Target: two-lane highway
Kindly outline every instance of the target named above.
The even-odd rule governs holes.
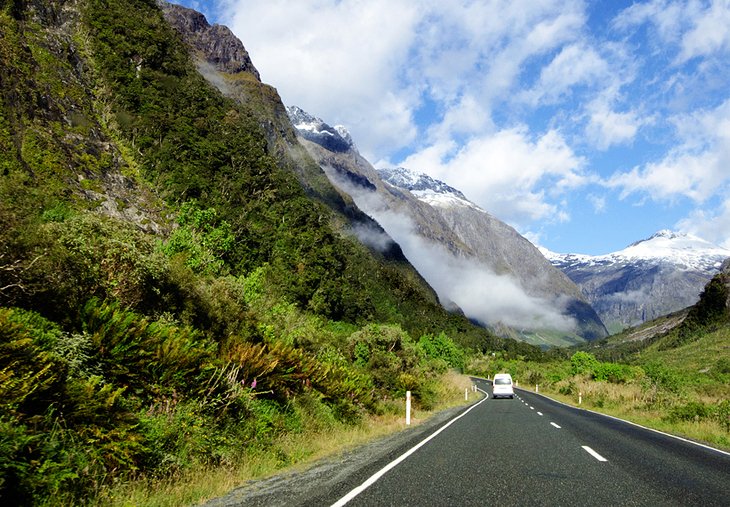
[[[320,496],[321,504],[361,506],[376,505],[666,505],[730,505],[730,455],[701,447],[604,416],[566,406],[527,391],[517,390],[515,399],[485,399],[463,411],[458,418],[437,429],[438,433],[401,454],[399,459],[383,463],[375,473],[369,471],[367,477],[354,477],[346,495],[341,487]],[[490,394],[491,389],[487,381],[477,380],[478,389]]]

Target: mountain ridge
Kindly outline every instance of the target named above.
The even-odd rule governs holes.
[[[542,252],[553,264],[564,272],[578,285],[607,325],[615,331],[673,313],[695,304],[706,283],[720,270],[723,263],[730,255],[730,251],[690,234],[664,229],[649,237],[632,243],[622,250],[602,255],[558,254],[542,248]]]

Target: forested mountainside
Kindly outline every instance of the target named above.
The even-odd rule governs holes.
[[[0,500],[16,506],[50,498],[78,504],[120,478],[173,474],[190,467],[226,464],[283,432],[335,421],[356,421],[361,414],[387,410],[387,400],[409,388],[425,406],[434,398],[438,372],[463,360],[461,346],[535,357],[537,348],[499,338],[439,305],[435,294],[396,248],[383,253],[362,245],[351,231],[358,221],[375,226],[344,196],[335,190],[295,142],[272,111],[285,111],[273,89],[260,83],[252,65],[234,65],[203,78],[200,50],[185,44],[153,0],[1,0],[0,5],[0,405]]]

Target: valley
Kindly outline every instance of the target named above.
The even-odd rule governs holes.
[[[604,257],[553,253],[537,246],[514,227],[468,198],[471,188],[457,188],[414,168],[370,162],[346,126],[332,125],[299,107],[285,104],[276,87],[264,81],[256,58],[232,30],[187,7],[156,0],[0,0],[0,406],[0,503],[13,505],[192,505],[219,497],[239,485],[334,456],[389,435],[402,446],[409,430],[403,419],[404,397],[412,395],[415,425],[433,427],[444,417],[474,407],[472,374],[487,379],[500,371],[565,401],[608,412],[728,449],[730,251],[690,234],[665,230]]]

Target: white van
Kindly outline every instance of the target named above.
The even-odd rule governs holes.
[[[493,390],[492,397],[494,398],[503,397],[514,398],[513,383],[511,375],[507,373],[501,373],[495,375],[492,383]]]

